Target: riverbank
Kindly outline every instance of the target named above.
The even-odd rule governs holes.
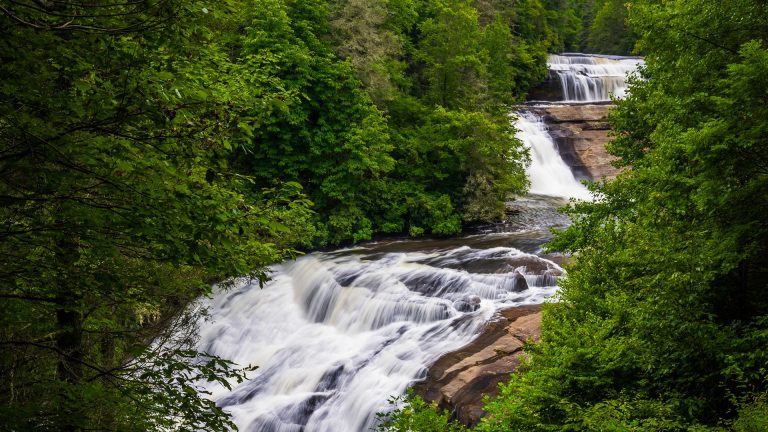
[[[491,320],[481,334],[474,340],[463,348],[444,355],[429,368],[426,378],[414,386],[416,393],[426,400],[437,402],[438,409],[448,409],[458,421],[469,425],[476,424],[486,413],[482,410],[484,396],[493,397],[498,394],[498,384],[509,380],[510,374],[516,370],[525,355],[523,349],[525,342],[538,340],[540,336],[541,304],[519,306],[499,311],[498,315]]]

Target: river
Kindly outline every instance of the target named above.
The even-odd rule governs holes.
[[[211,319],[201,324],[199,349],[231,360],[241,365],[259,365],[246,381],[229,391],[217,385],[206,388],[219,405],[229,412],[241,431],[284,432],[313,431],[342,432],[368,431],[376,425],[375,413],[388,409],[387,398],[402,394],[409,385],[425,375],[428,366],[444,354],[464,346],[480,333],[486,323],[502,308],[544,302],[556,292],[556,279],[564,274],[560,256],[542,253],[541,245],[551,238],[550,227],[567,227],[568,219],[554,210],[570,197],[589,200],[589,194],[561,160],[542,120],[523,108],[517,118],[518,136],[531,149],[532,163],[528,170],[533,194],[510,203],[511,213],[509,220],[460,238],[440,240],[397,240],[369,243],[329,252],[316,252],[273,267],[272,280],[263,288],[246,281],[226,291],[218,290],[208,303]],[[608,101],[609,94],[624,95],[624,73],[637,67],[638,59],[568,54],[550,56],[551,75],[562,79],[564,100],[545,103]]]

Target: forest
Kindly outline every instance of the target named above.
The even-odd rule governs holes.
[[[610,119],[614,134],[609,150],[627,170],[614,181],[591,185],[600,198],[592,203],[578,203],[567,209],[575,224],[557,235],[549,249],[571,252],[577,257],[559,291],[557,302],[545,304],[541,342],[528,345],[529,360],[485,407],[488,414],[473,431],[768,431],[768,306],[765,295],[768,284],[768,182],[768,148],[765,141],[768,124],[768,86],[762,77],[768,64],[768,4],[750,0],[726,2],[705,0],[677,1],[640,0],[628,2],[627,25],[638,39],[634,52],[644,55],[646,64],[626,100],[620,100]],[[465,428],[417,397],[391,415],[381,430],[461,431]]]
[[[525,192],[527,154],[507,115],[546,74],[546,54],[565,51],[644,55],[648,66],[610,118],[615,137],[610,150],[628,170],[614,182],[591,185],[603,199],[567,209],[575,223],[549,246],[578,256],[556,302],[546,306],[543,340],[529,347],[530,360],[486,407],[489,414],[476,430],[765,430],[768,426],[768,323],[766,246],[768,86],[762,76],[768,67],[768,5],[758,0],[715,1],[503,0],[146,0],[140,1],[0,0],[0,214],[0,429],[54,431],[234,430],[230,416],[194,388],[200,379],[229,386],[244,379],[248,369],[194,349],[195,328],[201,314],[194,300],[210,293],[212,283],[228,284],[240,277],[266,283],[270,265],[312,250],[388,236],[451,236],[472,224],[502,220],[505,200]],[[382,430],[461,430],[465,428],[417,398],[383,422]]]

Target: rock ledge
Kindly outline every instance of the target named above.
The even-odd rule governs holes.
[[[621,171],[610,164],[615,158],[607,153],[605,146],[610,140],[610,126],[607,120],[608,111],[614,106],[610,104],[571,104],[566,105],[537,106],[529,109],[542,117],[547,125],[562,158],[578,178],[588,180],[613,179]]]
[[[470,425],[475,424],[486,414],[483,410],[483,397],[487,395],[492,397],[498,394],[498,383],[508,381],[510,374],[519,365],[524,343],[529,340],[538,340],[540,335],[541,305],[526,305],[503,310],[497,318],[489,323],[486,329],[477,339],[461,349],[443,356],[430,368],[425,379],[414,386],[417,393],[427,400],[435,401],[440,409],[448,409],[461,422]]]

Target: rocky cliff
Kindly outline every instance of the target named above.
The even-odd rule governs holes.
[[[533,106],[527,109],[536,113],[542,117],[548,126],[550,134],[554,139],[562,158],[575,174],[578,179],[599,180],[603,178],[613,179],[620,171],[611,165],[613,157],[606,152],[605,146],[610,139],[610,127],[607,121],[608,111],[614,106],[610,104],[571,104],[569,105],[545,105]]]
[[[540,333],[541,305],[528,305],[505,310],[494,320],[490,322],[484,332],[474,341],[460,350],[448,354],[439,359],[429,370],[426,379],[414,385],[416,392],[426,400],[435,401],[440,409],[449,409],[460,422],[470,425],[476,424],[485,413],[482,409],[484,395],[492,397],[498,395],[498,384],[509,380],[510,373],[516,369],[524,354],[522,350],[524,343],[529,340],[538,340]]]

